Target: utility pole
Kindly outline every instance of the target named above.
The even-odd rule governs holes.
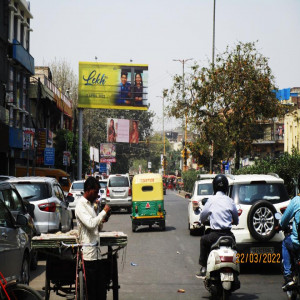
[[[182,89],[183,89],[182,94],[182,101],[186,103],[184,104],[187,104],[185,98],[185,80],[184,76],[185,74],[184,70],[184,66],[186,62],[193,59],[194,58],[190,58],[188,59],[173,59],[173,61],[180,61],[178,62],[182,63],[183,69],[182,82],[183,80]],[[182,149],[186,152],[187,133],[187,111],[186,109],[185,116],[185,132],[184,145],[184,149]],[[183,172],[187,170],[187,160],[184,160]]]
[[[163,158],[165,161],[165,137],[164,122],[164,115],[165,117],[164,110],[164,97],[162,96],[155,96],[162,99],[163,109],[162,125],[163,129],[163,134],[162,138],[163,142]],[[163,164],[163,175],[165,175],[165,167]]]
[[[215,51],[215,12],[216,4],[216,0],[214,0],[213,17],[213,32],[212,55],[212,71],[214,71],[214,67]],[[212,170],[213,156],[213,151],[210,151],[210,174],[212,174]],[[211,148],[213,149],[213,142],[212,140]]]

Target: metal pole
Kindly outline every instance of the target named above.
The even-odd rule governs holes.
[[[78,150],[78,179],[81,180],[82,178],[82,144],[83,126],[83,110],[82,108],[78,108],[79,114],[79,127]]]
[[[216,0],[214,0],[213,17],[213,35],[212,56],[212,69],[214,72],[214,68],[215,52],[215,12],[216,4]],[[212,174],[212,169],[213,157],[214,156],[210,155],[210,174]]]

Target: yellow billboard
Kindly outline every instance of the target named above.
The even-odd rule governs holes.
[[[147,110],[148,104],[148,65],[142,64],[128,64],[108,63],[86,62],[79,62],[79,84],[78,107],[81,108],[92,108],[115,109],[138,110]]]

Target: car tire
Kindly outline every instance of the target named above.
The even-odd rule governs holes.
[[[29,285],[30,271],[30,259],[28,254],[25,254],[23,259],[21,271],[20,278],[20,283]]]
[[[273,238],[276,232],[275,228],[278,222],[275,218],[276,209],[273,204],[265,200],[260,200],[253,204],[249,211],[247,221],[248,228],[251,235],[255,240],[263,242],[268,241]]]
[[[32,250],[31,257],[30,266],[30,270],[36,270],[38,265],[38,254],[36,250]]]

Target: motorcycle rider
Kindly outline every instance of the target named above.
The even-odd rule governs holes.
[[[300,249],[300,244],[298,234],[298,230],[297,230],[300,220],[300,196],[295,196],[290,202],[284,213],[281,218],[280,222],[276,229],[278,232],[281,228],[283,229],[287,228],[290,222],[294,217],[292,228],[292,233],[284,238],[282,245],[282,254],[284,273],[283,271],[284,279],[284,283],[282,289],[285,291],[290,287],[294,285],[292,273],[291,266],[292,255],[297,253]]]
[[[232,224],[237,225],[239,221],[237,208],[232,199],[226,195],[228,192],[228,181],[226,176],[222,174],[218,174],[213,180],[213,185],[214,195],[210,197],[205,204],[202,211],[200,215],[200,220],[202,224],[209,219],[211,229],[209,233],[202,236],[200,242],[200,255],[199,259],[200,269],[200,273],[197,273],[196,276],[198,278],[205,276],[206,272],[207,262],[208,256],[210,252],[211,246],[222,236],[231,236],[235,241],[235,237],[231,231]]]

